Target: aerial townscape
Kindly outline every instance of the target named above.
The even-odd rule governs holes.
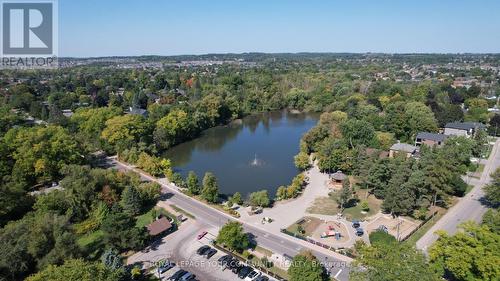
[[[327,40],[323,49],[307,48],[324,42],[306,36],[304,46],[300,39],[277,36],[269,49],[246,44],[245,33],[232,38],[244,45],[226,41],[219,45],[189,24],[178,24],[191,19],[215,29],[228,30],[198,13],[204,9],[186,3],[193,15],[180,11],[169,26],[150,26],[163,14],[153,11],[139,20],[143,7],[157,5],[150,3],[108,1],[102,11],[114,8],[129,16],[134,25],[127,26],[131,34],[140,29],[145,34],[132,40],[156,40],[147,29],[175,28],[198,34],[204,40],[166,43],[155,52],[132,44],[118,28],[124,17],[90,10],[98,2],[60,0],[60,52],[57,68],[0,68],[0,281],[130,281],[188,280],[393,281],[453,281],[500,280],[500,41],[485,41],[484,45],[495,43],[493,49],[417,49],[405,49],[393,41],[394,50],[374,47],[363,51],[339,51]],[[261,18],[249,12],[266,5],[263,1],[242,1],[229,9],[242,17],[246,24],[206,4],[197,4],[221,16],[221,20],[243,26],[275,14],[265,11]],[[92,39],[75,20],[83,16],[87,16],[96,38]],[[500,20],[477,19],[479,26],[488,24],[500,31]],[[285,48],[280,39],[301,45],[305,52]],[[166,2],[160,5],[171,12],[183,5]],[[327,24],[328,20],[311,18],[310,26]],[[293,9],[314,4],[293,2],[287,11]],[[284,16],[279,19],[290,24],[302,20]],[[200,44],[199,52],[192,51],[192,44]],[[88,42],[75,38],[79,31]],[[500,5],[488,3],[489,11]],[[279,24],[268,28],[285,28]]]

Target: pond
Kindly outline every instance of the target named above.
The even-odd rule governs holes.
[[[205,172],[212,172],[218,180],[220,193],[225,194],[232,194],[238,191],[245,196],[254,191],[265,189],[269,191],[270,197],[274,197],[277,188],[281,185],[288,185],[294,176],[299,172],[294,165],[293,157],[299,152],[299,145],[302,135],[315,125],[319,117],[319,114],[292,113],[285,111],[277,111],[252,115],[239,120],[234,121],[228,125],[208,129],[198,138],[178,145],[165,152],[164,157],[171,159],[175,171],[180,173],[185,177],[190,170],[195,171],[200,179],[200,183]]]

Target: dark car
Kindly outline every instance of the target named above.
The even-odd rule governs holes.
[[[178,278],[180,279],[178,280],[183,281],[187,281],[195,279],[196,275],[193,274],[189,272],[187,272]]]
[[[352,227],[355,228],[355,229],[360,227],[360,222],[356,220],[352,221]]]
[[[221,257],[218,260],[219,264],[223,264],[228,262],[231,258],[232,260],[232,256],[230,255],[225,255]]]
[[[356,227],[356,235],[361,236],[364,234],[364,230],[363,229],[358,227],[357,229]]]
[[[209,259],[218,252],[217,251],[217,250],[212,248],[210,249],[206,252],[203,254],[205,255],[207,259]]]
[[[238,274],[239,272],[243,267],[239,262],[240,261],[234,260],[229,264],[229,267],[234,274]]]
[[[262,275],[258,277],[253,281],[267,281],[270,279],[266,276]]]
[[[167,262],[158,267],[159,272],[162,274],[171,269],[174,267],[175,267],[176,264],[172,262],[167,261]]]
[[[252,268],[248,266],[244,266],[244,268],[243,266],[239,272],[238,273],[238,277],[241,279],[243,279],[252,271],[254,270]]]
[[[225,256],[224,255],[222,260],[222,258],[218,259],[220,260],[219,263],[222,267],[223,272],[226,268],[230,268],[231,263],[234,263],[234,259],[229,255]]]
[[[204,255],[207,251],[211,249],[209,246],[205,245],[201,247],[197,250],[197,254],[200,255]]]
[[[187,271],[186,271],[182,269],[179,270],[172,275],[172,276],[168,278],[168,280],[172,280],[176,281],[180,279],[182,275],[186,274]]]

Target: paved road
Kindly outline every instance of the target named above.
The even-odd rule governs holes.
[[[304,249],[310,250],[320,261],[325,262],[326,266],[331,272],[331,276],[341,281],[348,281],[349,269],[349,264],[352,259],[317,246],[281,233],[271,233],[256,226],[234,218],[222,212],[181,193],[173,186],[141,172],[126,164],[116,161],[116,159],[111,159],[116,168],[124,170],[132,170],[139,174],[143,179],[159,183],[162,187],[162,192],[169,202],[194,215],[198,221],[212,227],[220,227],[230,220],[235,220],[242,223],[245,230],[253,235],[258,244],[278,254],[286,254],[292,257]]]
[[[500,154],[499,149],[500,143],[500,139],[497,139],[488,160],[486,161],[484,169],[480,179],[470,178],[467,179],[468,183],[474,185],[473,189],[463,198],[460,199],[458,203],[448,210],[448,211],[421,239],[416,242],[416,247],[425,251],[437,240],[438,236],[434,233],[438,230],[443,230],[450,234],[454,234],[457,230],[457,227],[460,223],[471,220],[479,223],[487,209],[485,205],[480,202],[484,195],[482,187],[490,182],[490,174],[494,172],[500,165]]]

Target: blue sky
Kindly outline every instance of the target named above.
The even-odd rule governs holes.
[[[469,52],[500,52],[500,1],[494,0],[465,1],[461,0],[376,0],[341,1],[331,0],[122,0],[59,0],[59,55],[84,57],[118,55],[161,55],[257,52],[377,52],[397,53],[416,52],[446,53]]]

